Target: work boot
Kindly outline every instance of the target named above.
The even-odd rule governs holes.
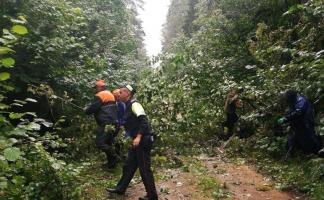
[[[149,198],[147,195],[143,197],[141,197],[137,200],[158,200],[158,198],[157,197],[153,198]]]
[[[107,192],[120,195],[124,195],[125,193],[125,191],[121,191],[117,189],[113,188],[106,188]]]
[[[148,200],[150,199],[146,196],[142,197],[138,197],[140,198],[137,200]]]

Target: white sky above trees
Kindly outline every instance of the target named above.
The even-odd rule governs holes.
[[[144,9],[139,11],[140,15],[139,16],[142,21],[142,25],[145,33],[144,41],[148,56],[156,55],[161,52],[162,46],[162,25],[165,23],[169,5],[170,5],[170,0],[144,0],[144,4],[143,8]]]

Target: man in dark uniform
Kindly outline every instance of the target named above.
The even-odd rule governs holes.
[[[290,123],[291,126],[294,132],[288,139],[287,145],[288,151],[286,158],[288,157],[291,151],[295,147],[299,147],[303,152],[308,154],[311,153],[317,154],[320,149],[322,145],[322,142],[319,136],[315,134],[314,121],[314,115],[312,106],[308,100],[304,96],[298,95],[296,91],[292,90],[288,90],[285,94],[285,99],[289,107],[289,112],[284,116],[277,120],[279,125],[286,123]]]
[[[120,88],[116,88],[118,89],[113,90],[113,92],[112,92],[114,96],[117,103],[118,110],[117,114],[118,122],[119,127],[124,125],[124,112],[125,114],[126,107],[125,103],[120,100]]]
[[[106,83],[102,80],[98,80],[95,87],[96,89],[96,94],[94,99],[89,106],[85,107],[85,113],[89,115],[89,114],[93,114],[98,125],[98,128],[95,142],[96,142],[97,147],[105,153],[107,157],[107,164],[106,162],[107,167],[112,168],[115,166],[117,157],[113,147],[113,139],[115,136],[115,127],[117,124],[117,107],[115,99],[112,93],[106,89]]]
[[[129,85],[120,88],[120,100],[126,103],[126,109],[124,115],[125,124],[124,125],[125,129],[129,136],[133,138],[132,144],[132,148],[129,149],[128,153],[128,157],[123,167],[123,172],[122,176],[117,185],[115,189],[107,188],[107,192],[119,194],[121,195],[124,194],[137,168],[139,168],[141,177],[143,181],[147,194],[147,195],[138,199],[143,200],[154,200],[158,199],[158,198],[155,186],[153,174],[151,168],[151,163],[150,152],[152,147],[153,141],[153,137],[150,128],[149,122],[144,110],[141,104],[133,99],[135,91],[133,87]]]

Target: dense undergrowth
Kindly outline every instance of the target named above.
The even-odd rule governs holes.
[[[25,1],[9,0],[0,2],[0,81],[0,199],[81,199],[82,189],[80,174],[87,163],[80,160],[90,157],[96,156],[101,153],[95,148],[94,141],[95,122],[90,118],[84,115],[82,107],[92,99],[94,94],[93,85],[95,80],[100,79],[106,80],[110,89],[122,82],[132,82],[137,79],[134,72],[139,70],[139,66],[144,66],[147,58],[142,44],[143,34],[137,18],[137,7],[140,2],[134,1],[109,0],[105,1],[43,0],[29,0]]]

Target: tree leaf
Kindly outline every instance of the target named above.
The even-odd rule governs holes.
[[[53,125],[53,123],[44,121],[45,122],[40,123],[42,124],[46,127],[52,127]]]
[[[27,112],[24,114],[28,115],[32,115],[31,116],[37,117],[36,113],[32,112]]]
[[[0,81],[4,81],[10,78],[10,74],[6,72],[2,72],[1,74],[0,72]]]
[[[30,122],[32,123],[28,124],[27,128],[29,129],[27,130],[40,130],[41,128],[42,127],[38,124],[34,122]]]
[[[25,24],[26,22],[22,20],[14,19],[10,19],[11,22],[15,24]]]
[[[21,100],[19,100],[15,99],[14,102],[22,104],[26,104],[28,102]]]
[[[28,137],[27,133],[26,135],[26,130],[22,128],[15,128],[14,130],[10,131],[9,135],[21,136]]]
[[[7,159],[5,160],[12,161],[16,161],[21,155],[22,154],[19,148],[15,147],[9,147],[11,148],[7,148],[3,151],[4,153],[4,157]]]
[[[23,35],[24,35],[28,33],[28,31],[26,27],[21,25],[16,25],[12,27],[12,31],[18,34]]]
[[[25,113],[10,113],[9,116],[10,119],[19,119],[25,115]]]
[[[23,107],[23,105],[19,103],[12,103],[11,106],[14,106]]]
[[[13,145],[11,144],[6,140],[0,139],[0,148],[1,150],[7,148],[8,147]]]
[[[0,104],[0,110],[7,109],[9,108],[9,106],[5,104],[1,103]]]
[[[6,177],[0,177],[0,189],[2,189],[2,190],[7,188],[8,186],[8,182],[7,184],[8,181]]]
[[[6,118],[1,115],[0,116],[0,122],[5,122],[6,120]]]
[[[3,58],[5,59],[1,59],[1,63],[6,67],[11,67],[15,64],[15,60],[12,58]]]
[[[19,19],[25,22],[27,22],[26,18],[23,16],[18,16]]]
[[[61,164],[59,163],[53,163],[51,166],[56,170],[58,170],[62,168]]]
[[[36,103],[37,101],[37,100],[30,98],[26,98],[25,101],[32,102]]]
[[[0,55],[2,55],[6,54],[10,52],[16,52],[10,48],[6,47],[0,47]]]

